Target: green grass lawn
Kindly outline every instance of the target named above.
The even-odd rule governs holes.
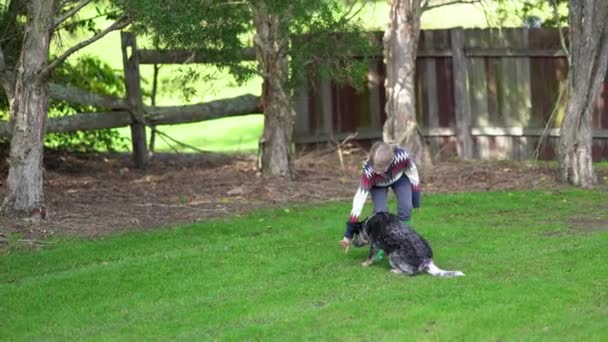
[[[257,151],[258,147],[258,142],[263,130],[263,125],[264,119],[262,114],[253,114],[251,115],[211,120],[191,124],[179,125],[169,125],[156,127],[162,132],[179,141],[203,150],[208,151],[231,153],[249,153]],[[155,152],[172,152],[176,150],[180,152],[195,152],[189,148],[181,146],[172,141],[157,135],[155,139]],[[130,139],[130,128],[126,127],[118,129],[122,136]],[[149,129],[146,134],[149,142],[151,134]],[[126,146],[130,147],[130,141]]]
[[[89,240],[57,237],[40,250],[12,250],[0,256],[0,340],[408,340],[533,340],[604,341],[608,339],[608,248],[606,192],[571,190],[563,192],[556,191],[473,193],[425,196],[422,210],[414,215],[414,226],[430,241],[435,251],[435,262],[442,268],[463,270],[467,276],[450,280],[423,275],[410,278],[389,273],[386,260],[365,269],[359,265],[366,257],[366,249],[354,249],[346,256],[338,245],[350,203],[335,203],[261,211],[250,215],[149,232],[133,232]]]

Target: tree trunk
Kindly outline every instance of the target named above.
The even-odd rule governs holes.
[[[56,8],[56,0],[31,0],[28,4],[28,21],[26,26],[22,50],[18,63],[17,74],[13,97],[10,104],[11,120],[13,131],[11,143],[6,197],[3,204],[3,211],[8,214],[13,214],[44,217],[46,214],[43,191],[43,143],[48,107],[48,80],[42,74],[48,64],[49,49],[53,20]]]
[[[295,113],[286,84],[288,77],[288,42],[286,34],[282,30],[282,21],[286,20],[286,16],[269,13],[262,1],[255,9],[254,18],[256,29],[256,35],[254,40],[259,66],[263,77],[262,102],[264,113],[264,130],[260,142],[261,163],[262,173],[267,176],[295,177],[292,160],[292,138],[295,119]]]
[[[600,86],[605,77],[608,65],[608,22],[604,20],[608,15],[608,3],[604,0],[585,0],[571,1],[569,14],[570,54],[570,66],[568,83],[569,91],[569,97],[561,132],[559,153],[561,177],[562,181],[581,187],[592,187],[596,180],[592,164],[592,117],[600,90]]]
[[[387,119],[383,127],[383,141],[403,146],[407,150],[418,165],[427,165],[431,163],[429,154],[426,149],[416,121],[415,84],[415,71],[420,25],[421,8],[420,0],[393,0],[391,4],[389,25],[384,34],[384,61],[386,65],[386,78],[385,85],[387,102],[386,107]]]

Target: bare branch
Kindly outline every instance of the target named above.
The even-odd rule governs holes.
[[[567,90],[567,86],[564,86],[560,91],[558,98],[555,104],[551,114],[549,118],[546,123],[538,142],[535,151],[535,162],[537,162],[540,156],[541,149],[543,144],[545,140],[548,136],[549,128],[550,124],[554,121],[554,119],[558,112],[563,99],[565,94]]]
[[[446,6],[457,4],[477,4],[482,2],[482,0],[451,0],[447,1],[441,2],[431,4],[429,1],[425,1],[423,5],[422,10],[423,12],[429,10]]]
[[[48,75],[55,68],[63,62],[70,56],[77,51],[91,44],[100,39],[112,31],[119,30],[127,26],[132,22],[132,18],[127,15],[123,15],[107,28],[94,36],[75,45],[68,49],[65,53],[53,60],[41,74],[42,75]]]
[[[97,15],[85,18],[75,21],[68,23],[71,25],[77,25],[84,22],[90,21],[104,17],[107,17],[108,15],[115,14],[119,12],[119,10],[114,10],[116,11],[109,11],[98,14]],[[63,28],[67,26],[67,24],[63,23],[65,24],[55,28],[57,29],[55,30]]]
[[[72,8],[56,18],[55,19],[54,24],[54,28],[56,28],[63,22],[71,17],[81,9],[94,0],[82,0],[82,1]]]
[[[556,0],[550,0],[551,5],[553,10],[553,15],[558,27],[559,32],[560,42],[562,48],[567,57],[568,65],[570,68],[571,64],[571,58],[569,50],[566,44],[565,39],[563,32],[563,28],[561,22],[558,10],[558,4]]]
[[[149,128],[154,132],[160,136],[170,147],[170,143],[165,140],[165,138],[182,147],[190,149],[199,153],[210,153],[210,151],[203,150],[178,140],[163,132],[157,129],[156,126],[150,125],[148,122],[147,127]]]
[[[358,9],[354,10],[355,6],[358,2],[353,0],[348,9],[344,14],[341,19],[347,22],[349,22],[361,12],[367,4],[366,5],[367,1],[364,1]]]

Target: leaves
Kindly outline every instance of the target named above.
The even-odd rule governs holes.
[[[256,75],[256,67],[242,61],[242,50],[251,46],[254,35],[253,16],[255,11],[265,11],[280,18],[279,34],[292,41],[290,48],[290,81],[285,85],[294,90],[299,79],[305,75],[311,76],[325,74],[343,83],[363,86],[363,78],[367,68],[367,62],[364,58],[352,59],[353,54],[364,55],[372,48],[363,32],[360,23],[352,19],[350,11],[338,0],[305,0],[239,1],[229,2],[218,0],[166,0],[158,1],[136,0],[118,0],[114,2],[125,11],[135,13],[135,22],[133,27],[138,33],[151,36],[151,45],[156,48],[200,50],[210,57],[219,68],[227,68],[233,75],[238,83],[242,83]]]
[[[86,56],[79,58],[74,64],[65,63],[53,72],[52,81],[58,83],[72,86],[87,90],[97,94],[112,95],[119,97],[124,96],[124,76],[118,71],[113,69],[96,57]],[[50,133],[45,136],[45,146],[57,149],[72,151],[86,152],[104,150],[113,151],[126,146],[126,140],[116,130],[102,129],[102,130],[66,133]],[[63,101],[51,100],[49,108],[49,117],[58,117],[71,115],[82,112],[97,111],[94,107],[73,104]]]
[[[515,16],[520,22],[516,24],[528,27],[550,27],[567,26],[568,18],[568,0],[521,0],[517,1],[507,0],[498,0],[495,5],[497,9],[488,14],[489,19],[496,25],[501,26],[505,24],[508,18]],[[558,14],[559,18],[556,18],[553,12],[553,7],[555,3],[558,7]]]

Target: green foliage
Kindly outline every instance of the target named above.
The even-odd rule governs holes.
[[[63,63],[53,74],[52,81],[61,84],[75,87],[99,94],[120,97],[124,96],[124,78],[120,72],[113,69],[96,57],[84,56],[77,60],[75,64]],[[55,149],[84,152],[92,151],[124,149],[126,141],[115,129],[102,129],[94,131],[81,131],[70,133],[55,133],[47,134],[45,138],[45,146]],[[66,116],[78,113],[98,111],[100,109],[89,106],[71,104],[64,101],[51,100],[49,107],[49,118]]]
[[[26,7],[27,1],[19,0],[0,0],[0,44],[4,57],[4,61],[9,70],[14,69],[20,54],[26,20]],[[82,15],[84,11],[80,11],[66,19],[62,24],[58,26],[54,33],[53,40],[60,41],[62,37],[67,34],[71,35],[84,32],[93,33],[97,33],[101,30],[98,27],[98,19],[103,18],[106,20],[111,20],[117,18],[120,13],[119,8],[114,7],[108,0],[93,0],[87,7],[94,8],[93,15]],[[80,1],[60,1],[62,7],[59,10],[59,15],[63,15],[80,4]],[[9,106],[4,93],[1,104],[3,109]],[[85,13],[91,13],[89,10]]]
[[[242,64],[242,49],[246,46],[243,37],[249,33],[251,28],[249,8],[240,1],[230,2],[215,0],[167,0],[159,1],[137,0],[118,0],[114,2],[126,11],[133,12],[136,20],[131,28],[138,33],[150,37],[152,46],[163,49],[180,49],[197,50],[214,62],[219,68],[227,68],[237,77],[237,81],[245,81],[255,74],[255,69]]]
[[[121,76],[97,58],[91,57],[82,57],[74,65],[64,64],[54,71],[51,81],[77,87],[101,94],[123,96],[123,82]],[[0,2],[0,45],[3,51],[8,70],[14,69],[20,53],[25,21],[25,2],[18,0],[9,0]],[[124,147],[125,141],[116,130],[105,129],[96,131],[54,134],[47,134],[45,138],[45,146],[56,149],[76,151],[111,150]],[[95,15],[90,17],[83,17],[79,14],[70,17],[56,30],[54,39],[62,35],[85,31],[91,33],[99,32],[96,19],[101,18],[112,19],[118,15],[117,8],[112,7],[106,0],[95,0],[91,6],[95,6]],[[57,117],[98,110],[97,108],[69,104],[61,101],[50,101],[49,117]],[[0,96],[0,119],[7,120],[9,116],[7,95],[3,91]],[[68,1],[61,3],[65,6],[59,11],[64,14],[79,3]],[[9,140],[3,139],[0,144],[9,145]]]
[[[368,56],[374,51],[373,38],[368,36],[360,22],[353,19],[353,8],[345,10],[340,1],[314,1],[317,6],[315,11],[311,11],[295,20],[290,22],[291,34],[294,38],[290,53],[292,62],[290,66],[292,87],[305,75],[309,79],[316,79],[322,76],[327,75],[339,84],[348,84],[362,91],[369,66]]]
[[[350,206],[348,202],[263,211],[243,217],[209,221],[172,229],[122,234],[96,239],[56,238],[39,251],[10,250],[0,256],[0,315],[2,319],[1,340],[88,340],[296,340],[432,340],[498,341],[533,340],[600,341],[608,338],[606,307],[608,232],[600,222],[606,222],[605,193],[598,191],[569,190],[557,191],[462,193],[426,196],[423,209],[415,215],[414,224],[435,249],[435,262],[442,268],[463,270],[467,276],[455,279],[440,279],[425,275],[407,277],[389,273],[387,259],[366,269],[360,266],[368,251],[354,248],[346,255],[338,244]]]
[[[2,49],[4,56],[4,61],[7,66],[14,66],[19,58],[24,31],[25,17],[25,8],[26,2],[18,0],[6,0],[0,2],[0,46]],[[3,94],[0,100],[0,105],[4,108],[8,107],[8,102]]]
[[[177,137],[182,142],[206,151],[211,151],[225,153],[255,153],[259,146],[259,138],[263,131],[264,118],[262,113],[243,116],[223,118],[188,124],[172,125],[161,126],[160,130],[172,137]],[[155,141],[155,151],[160,152],[172,152],[176,151],[188,153],[197,152],[186,147],[176,144],[168,139],[164,139],[161,135],[157,135]],[[126,127],[117,130],[124,136],[130,137],[130,129]],[[153,135],[149,131],[148,136]]]
[[[78,34],[84,32],[92,34],[96,34],[100,32],[97,19],[101,18],[105,18],[105,20],[114,20],[118,18],[121,13],[120,9],[113,6],[112,3],[107,0],[94,0],[89,4],[87,6],[89,10],[81,10],[66,20],[63,24],[58,27],[57,33],[62,34],[66,32],[70,34]],[[64,13],[79,5],[79,2],[75,1],[66,1],[60,13]],[[83,12],[87,14],[82,15]]]
[[[289,50],[290,58],[291,79],[287,85],[294,89],[297,80],[305,73],[328,74],[340,81],[349,81],[355,85],[362,84],[362,79],[367,69],[366,60],[348,58],[348,54],[366,55],[371,46],[362,32],[360,22],[354,19],[350,12],[343,7],[343,2],[338,0],[288,0],[266,1],[180,0],[151,1],[143,0],[116,0],[115,3],[126,11],[134,13],[136,20],[134,28],[138,33],[151,37],[152,45],[161,48],[197,50],[210,58],[220,69],[228,69],[239,85],[258,74],[255,64],[242,62],[244,48],[253,46],[254,31],[253,18],[257,11],[264,11],[282,18],[280,32],[284,39],[294,38]]]
[[[568,0],[520,0],[516,1],[508,0],[498,0],[496,3],[497,9],[490,14],[500,27],[505,22],[507,18],[514,16],[518,18],[519,22],[517,25],[521,25],[529,27],[550,27],[567,26],[568,20]],[[557,6],[557,17],[554,11],[555,6]]]

